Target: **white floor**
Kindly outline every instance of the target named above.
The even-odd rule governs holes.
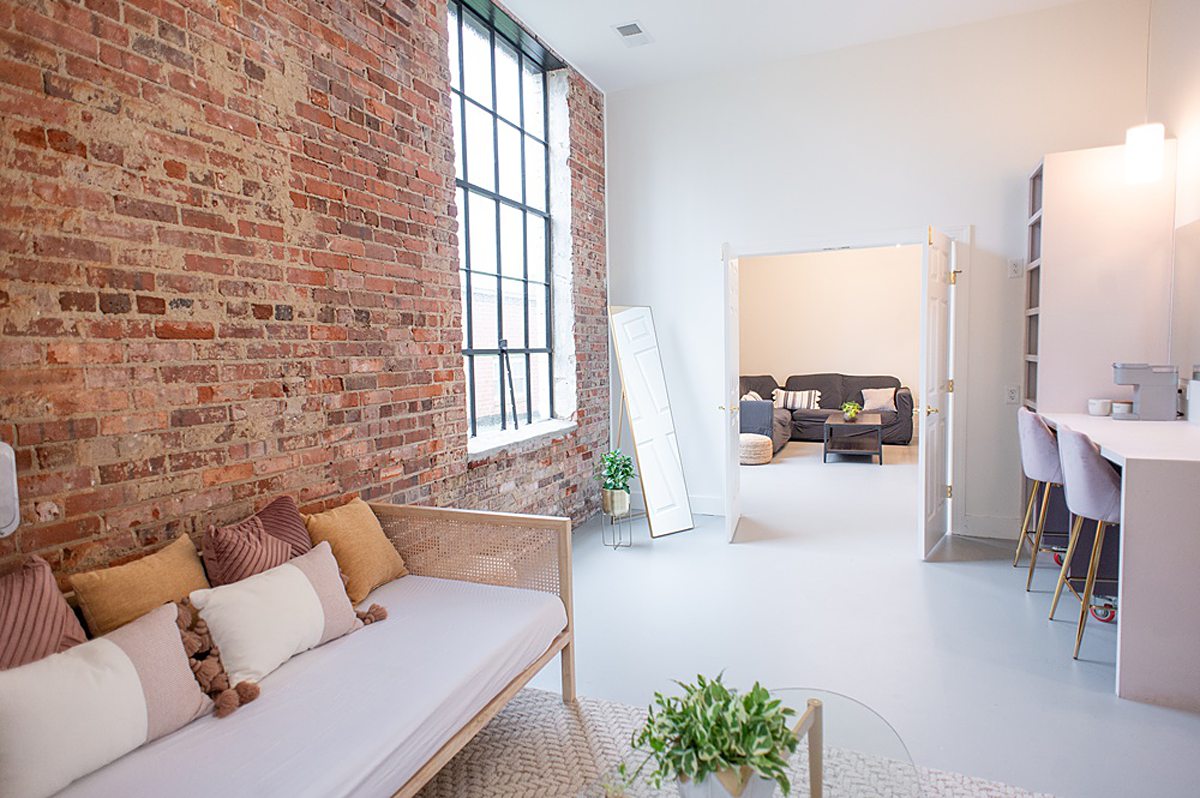
[[[1089,622],[1080,661],[1070,659],[1079,604],[1064,596],[1055,624],[1046,619],[1055,573],[1051,562],[1038,569],[1031,594],[1024,593],[1024,571],[1011,569],[1011,544],[956,537],[939,550],[939,563],[917,560],[914,449],[887,446],[885,466],[846,461],[821,465],[820,444],[789,443],[770,465],[742,468],[744,514],[736,545],[726,543],[722,517],[696,516],[697,529],[653,541],[641,525],[632,548],[614,552],[601,545],[598,519],[577,530],[574,541],[577,665],[580,694],[641,705],[648,703],[654,690],[670,689],[670,679],[725,672],[732,683],[826,688],[860,699],[888,719],[906,742],[917,764],[978,776],[1068,798],[1200,796],[1200,716],[1120,700],[1113,694],[1115,627]],[[558,689],[557,667],[539,674],[533,686]]]

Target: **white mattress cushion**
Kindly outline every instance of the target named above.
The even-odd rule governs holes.
[[[409,575],[375,589],[364,602],[385,605],[388,619],[293,658],[261,681],[262,697],[225,718],[205,717],[134,752],[71,785],[60,795],[70,798],[127,794],[206,798],[216,795],[293,796],[391,796],[451,737],[514,678],[542,654],[567,624],[562,602],[552,594]],[[194,773],[197,761],[206,763],[203,778],[181,778],[180,773]]]

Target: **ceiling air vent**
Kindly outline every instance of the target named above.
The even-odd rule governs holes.
[[[653,40],[646,32],[637,20],[621,24],[614,25],[613,28],[628,47],[634,47],[643,46],[652,42]]]

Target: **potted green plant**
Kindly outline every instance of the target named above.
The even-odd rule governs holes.
[[[630,480],[635,474],[632,458],[618,450],[613,450],[602,455],[600,471],[595,478],[602,483],[602,508],[605,513],[612,516],[621,516],[629,513],[630,503]]]
[[[785,796],[791,791],[787,774],[788,758],[798,747],[798,739],[788,721],[796,713],[757,683],[745,694],[724,686],[721,676],[709,679],[699,675],[695,684],[679,683],[684,695],[669,697],[657,692],[644,726],[633,735],[633,746],[647,756],[631,775],[622,764],[620,772],[629,784],[651,763],[654,767],[645,778],[658,790],[664,781],[677,780],[682,798],[715,798],[729,796],[744,798],[769,798],[777,785]]]
[[[862,405],[856,402],[848,401],[841,405],[841,409],[843,413],[844,421],[851,422],[855,421],[858,415],[862,410]]]

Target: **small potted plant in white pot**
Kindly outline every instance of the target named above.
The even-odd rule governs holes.
[[[622,516],[628,513],[630,508],[630,480],[635,475],[632,458],[618,450],[613,450],[602,455],[601,469],[595,478],[602,483],[602,510],[610,516]]]
[[[647,753],[646,759],[630,775],[622,765],[621,774],[630,784],[651,762],[655,768],[645,777],[657,790],[666,781],[677,780],[682,798],[770,798],[778,787],[784,796],[789,794],[788,757],[798,748],[798,738],[788,722],[795,713],[757,683],[745,694],[725,687],[720,676],[710,679],[698,675],[696,684],[677,683],[683,688],[683,696],[667,697],[657,692],[644,726],[633,737],[633,748]]]
[[[859,414],[862,410],[862,405],[856,402],[848,401],[842,404],[841,409],[843,413],[844,420],[848,422],[854,422]]]

